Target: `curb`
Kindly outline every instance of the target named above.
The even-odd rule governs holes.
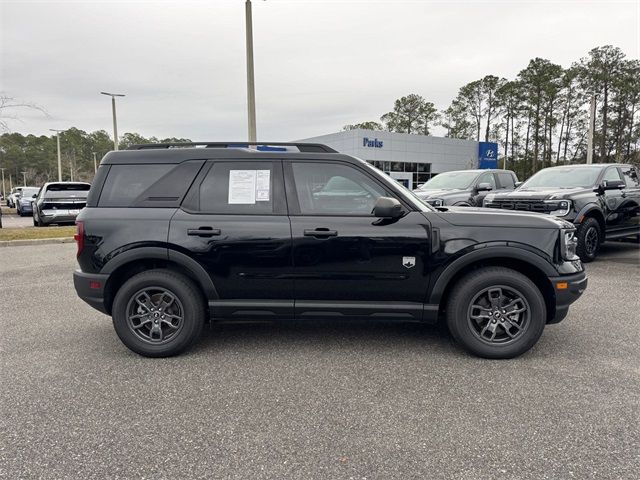
[[[74,242],[74,237],[63,237],[61,238],[52,238],[21,240],[4,241],[0,241],[0,248],[4,247],[21,246],[37,245],[52,244],[57,244],[70,243]]]

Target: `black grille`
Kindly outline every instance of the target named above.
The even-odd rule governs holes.
[[[528,201],[494,200],[492,202],[488,202],[485,206],[489,208],[496,208],[508,210],[530,211],[540,213],[549,213],[558,209],[559,207],[557,203],[546,203],[542,201]]]

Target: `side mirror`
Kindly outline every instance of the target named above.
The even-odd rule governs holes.
[[[36,198],[37,196],[37,194],[33,194],[32,197],[32,198]]]
[[[490,183],[486,182],[480,182],[476,187],[476,191],[480,192],[481,191],[488,191],[492,190],[492,187]]]
[[[621,180],[603,180],[602,185],[601,183],[600,189],[604,191],[608,190],[612,190],[621,189],[625,188],[625,182]]]
[[[525,182],[520,181],[518,181],[514,183],[515,188],[521,187],[520,186]]]
[[[375,204],[372,212],[373,216],[380,218],[394,219],[402,216],[402,206],[399,201],[394,198],[386,197],[379,197]]]

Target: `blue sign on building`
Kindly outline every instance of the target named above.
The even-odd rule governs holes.
[[[479,142],[478,163],[480,169],[493,169],[498,168],[498,144],[493,142]]]
[[[371,139],[364,137],[363,140],[363,147],[382,148],[383,148],[383,141],[381,140],[376,139],[378,138]]]

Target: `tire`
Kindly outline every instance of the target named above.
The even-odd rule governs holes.
[[[588,216],[578,227],[576,235],[578,243],[577,246],[577,254],[580,258],[582,262],[587,263],[592,262],[596,257],[601,245],[603,239],[600,225],[596,219]]]
[[[468,274],[458,281],[453,290],[446,307],[448,328],[455,340],[468,351],[480,357],[495,359],[506,359],[516,357],[526,352],[536,344],[544,329],[546,322],[546,307],[544,299],[539,289],[529,278],[518,272],[507,268],[497,267],[486,267]],[[496,299],[496,306],[510,307],[495,312],[491,298]],[[515,308],[522,311],[504,315],[504,311]],[[487,306],[484,310],[477,306]],[[490,339],[491,334],[496,338]]]
[[[168,270],[157,269],[140,273],[126,281],[116,293],[112,310],[114,327],[119,338],[130,350],[147,357],[166,357],[176,355],[188,348],[200,337],[205,319],[205,302],[196,286],[188,278]],[[137,302],[135,298],[150,298],[143,302],[147,307]],[[163,302],[166,306],[165,310],[161,310]],[[167,296],[161,293],[152,293],[165,291]],[[174,296],[173,300],[169,301],[169,296]],[[164,314],[173,319],[164,318]],[[182,317],[179,321],[174,317]],[[140,292],[147,292],[147,296]]]
[[[37,220],[34,212],[33,217],[33,223],[35,227],[41,227],[43,226],[42,222],[38,219]]]

